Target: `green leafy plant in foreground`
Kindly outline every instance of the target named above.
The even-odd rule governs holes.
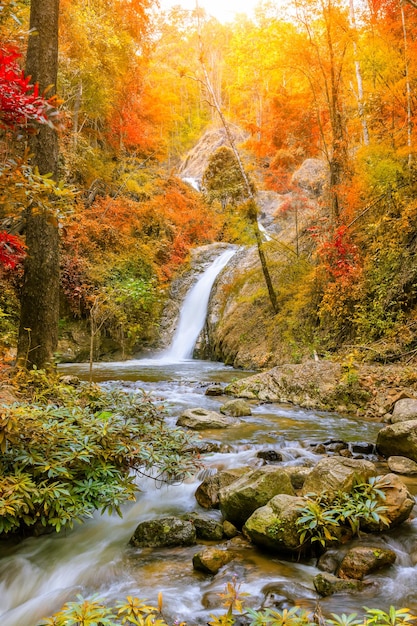
[[[389,521],[385,514],[387,508],[383,503],[385,498],[383,477],[372,477],[367,481],[356,481],[349,492],[340,491],[335,494],[324,493],[319,495],[312,493],[306,495],[306,504],[300,508],[300,515],[297,522],[301,546],[312,544],[316,542],[323,548],[333,541],[337,540],[337,530],[344,526],[348,525],[354,535],[359,533],[362,526],[366,524],[371,524],[379,528],[389,525]]]
[[[162,414],[144,393],[133,394],[104,392],[98,388],[85,385],[76,390],[60,387],[55,396],[56,403],[52,404],[52,392],[46,389],[36,396],[49,404],[17,404],[0,407],[0,534],[39,532],[42,528],[60,530],[93,515],[94,511],[121,513],[121,506],[128,500],[134,500],[138,489],[137,478],[145,474],[164,481],[182,480],[195,465],[190,438],[183,430],[167,428]]]

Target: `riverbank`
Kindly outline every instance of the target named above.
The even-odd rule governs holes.
[[[227,393],[239,397],[258,400],[262,402],[271,402],[288,403],[309,409],[334,411],[341,414],[381,421],[390,413],[395,402],[403,398],[417,398],[417,371],[409,366],[393,365],[365,365],[353,362],[339,363],[324,360],[316,361],[311,360],[300,364],[288,364],[276,367],[235,382],[228,386]]]

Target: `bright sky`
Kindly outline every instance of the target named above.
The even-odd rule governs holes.
[[[208,14],[223,22],[232,21],[235,17],[236,13],[245,13],[251,18],[253,10],[259,2],[259,0],[198,0],[199,7],[205,9]],[[160,0],[160,4],[162,9],[166,10],[175,5],[180,5],[182,8],[191,10],[196,8],[196,0]]]

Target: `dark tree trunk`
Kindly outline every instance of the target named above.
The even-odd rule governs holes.
[[[28,248],[28,255],[25,263],[24,280],[21,297],[21,314],[18,345],[18,366],[32,368],[48,368],[53,365],[58,336],[59,302],[59,244],[58,223],[53,211],[53,200],[51,197],[46,206],[42,206],[34,199],[26,211],[26,241]],[[33,83],[38,83],[41,92],[47,91],[48,96],[54,95],[57,78],[58,60],[58,28],[59,0],[32,0],[31,4],[30,25],[31,33],[28,44],[26,71],[31,77]],[[38,167],[40,174],[51,173],[56,179],[58,162],[58,139],[56,130],[43,124],[31,142],[32,164]]]

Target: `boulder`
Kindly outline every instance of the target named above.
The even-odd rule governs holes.
[[[174,517],[166,517],[157,519],[145,521],[139,524],[130,540],[130,544],[136,547],[163,547],[186,546],[192,545],[196,543],[196,530],[194,524],[189,521]]]
[[[228,551],[213,547],[207,547],[193,556],[193,566],[195,570],[202,571],[211,574],[217,574],[220,569],[234,558],[234,554]]]
[[[379,431],[376,444],[378,453],[385,457],[396,456],[403,456],[417,462],[417,419],[415,420],[408,420],[385,426]]]
[[[219,429],[229,428],[239,422],[234,418],[222,415],[214,411],[212,411],[202,408],[193,408],[185,411],[181,414],[177,421],[177,426],[182,426],[194,430]]]
[[[221,541],[223,538],[223,525],[221,522],[214,519],[196,514],[189,514],[183,519],[187,519],[192,522],[196,530],[196,538],[205,541]]]
[[[324,597],[332,595],[336,593],[345,593],[347,592],[352,593],[357,592],[362,590],[364,585],[362,581],[354,579],[341,579],[332,574],[324,572],[316,575],[313,580],[314,586],[318,594]]]
[[[206,509],[219,508],[219,493],[220,489],[229,485],[246,473],[253,471],[249,468],[238,468],[236,469],[224,470],[212,476],[207,477],[198,487],[195,493],[195,497],[199,505]]]
[[[387,519],[389,528],[395,527],[408,519],[415,504],[414,497],[408,491],[406,486],[397,475],[391,473],[382,477],[378,482],[377,487],[383,491],[385,495],[385,499],[381,500],[380,504],[385,507],[383,514]],[[370,522],[365,522],[360,526],[363,530],[372,532],[382,530],[387,526],[377,522]]]
[[[246,474],[229,485],[221,489],[219,493],[220,507],[224,517],[238,527],[241,527],[254,511],[258,508],[265,505],[270,499],[279,494],[283,494],[294,495],[294,491],[289,477],[285,469],[271,465],[267,465]]]
[[[413,475],[417,474],[417,463],[414,461],[405,457],[399,456],[390,456],[387,461],[388,466],[391,472],[398,474],[407,475]]]
[[[300,548],[300,543],[299,534],[296,522],[300,515],[300,510],[305,504],[305,500],[300,497],[285,494],[281,494],[272,498],[266,505],[256,509],[252,515],[248,518],[243,528],[243,532],[250,538],[253,543],[277,552],[297,552]]]
[[[394,551],[389,549],[373,546],[366,546],[360,545],[352,548],[346,553],[340,565],[338,573],[338,577],[344,579],[351,579],[362,580],[367,574],[393,564],[396,559],[396,555]]]
[[[236,417],[250,416],[252,413],[249,403],[242,399],[234,399],[228,401],[220,407],[220,412],[225,415]]]
[[[392,414],[390,420],[391,423],[396,423],[404,421],[413,420],[417,420],[417,399],[413,398],[402,398],[397,401],[394,406]]]
[[[335,493],[339,491],[349,492],[357,479],[367,481],[371,476],[375,476],[377,472],[374,464],[366,460],[360,459],[354,459],[337,456],[332,457],[321,459],[317,464],[310,472],[305,481],[302,491],[303,494],[312,493],[320,494],[325,491],[331,493]]]

